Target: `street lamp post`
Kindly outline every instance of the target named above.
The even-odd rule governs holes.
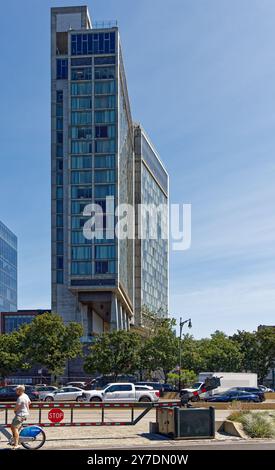
[[[188,328],[192,328],[192,323],[190,318],[186,320],[183,321],[181,317],[180,318],[180,324],[179,322],[180,327],[179,344],[179,381],[178,380],[179,388],[179,393],[181,389],[181,347],[182,331],[184,324],[188,323]]]

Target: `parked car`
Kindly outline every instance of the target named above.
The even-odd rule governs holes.
[[[57,387],[48,385],[49,386],[36,386],[35,389],[38,393],[39,395],[39,399],[42,401],[44,401],[45,397],[48,396],[49,393],[57,391],[58,389]]]
[[[153,388],[155,390],[157,390],[161,392],[166,391],[164,386],[169,384],[164,384],[159,382],[141,381],[139,381],[134,384],[138,385],[149,386]]]
[[[82,381],[78,382],[77,381],[75,382],[69,382],[66,384],[66,388],[68,386],[75,387],[79,388],[84,389],[87,387],[87,383],[85,382],[80,382]]]
[[[12,401],[10,402],[16,401],[18,397],[16,393],[16,389],[17,385],[6,385],[8,386],[0,387],[0,402],[4,401],[7,402]],[[26,385],[26,392],[28,395],[31,401],[37,401],[41,398],[39,398],[39,393],[34,390],[33,391],[33,387],[28,388]]]
[[[112,375],[104,375],[102,376],[96,377],[96,378],[87,383],[86,389],[90,390],[97,389],[101,390],[111,383],[115,383],[114,380],[114,376]],[[136,377],[132,375],[118,375],[116,379],[116,383],[136,383]]]
[[[265,386],[264,385],[260,385],[257,387],[265,393],[273,392],[273,389]]]
[[[244,391],[250,393],[257,394],[259,397],[261,402],[265,400],[265,396],[263,391],[259,388],[253,387],[234,387],[232,388],[231,388],[227,391]]]
[[[96,402],[158,402],[160,394],[159,390],[155,390],[151,387],[130,383],[112,383],[103,390],[96,390],[84,391],[83,396],[85,401]]]
[[[200,390],[204,384],[204,382],[200,382],[202,381],[194,383],[191,387],[187,388],[184,388],[180,390],[180,396],[181,396],[186,393],[188,393],[189,397],[190,397],[191,401],[199,401],[200,399],[204,399],[210,396],[208,392],[202,393],[199,395],[193,395],[194,392],[200,392]]]
[[[231,391],[223,392],[224,393],[214,395],[205,399],[206,402],[227,402],[238,401],[251,402],[255,402],[257,403],[261,401],[261,400],[258,394],[255,394],[240,390],[229,390]]]
[[[44,401],[50,402],[53,401],[83,401],[83,389],[81,389],[77,387],[71,387],[67,386],[69,387],[64,387],[55,391],[51,392],[50,392],[45,396]]]

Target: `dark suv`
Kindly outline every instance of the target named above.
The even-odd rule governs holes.
[[[0,402],[4,402],[3,401],[7,402],[11,402],[16,401],[18,397],[16,393],[16,385],[6,385],[8,386],[0,387]],[[30,386],[25,386],[25,392],[29,397],[31,401],[38,401],[39,399],[39,394],[35,389],[34,387]]]

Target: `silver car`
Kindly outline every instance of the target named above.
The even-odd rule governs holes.
[[[39,399],[42,401],[44,401],[46,396],[50,395],[49,394],[54,392],[58,390],[58,387],[52,386],[44,386],[40,385],[42,386],[36,386],[35,389],[38,393],[39,395]]]
[[[67,386],[60,389],[56,391],[49,393],[46,395],[44,400],[48,402],[53,401],[83,401],[83,390],[79,388]]]

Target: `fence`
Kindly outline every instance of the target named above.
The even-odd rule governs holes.
[[[157,409],[165,407],[176,407],[180,406],[180,401],[165,401],[167,402],[147,403],[101,403],[70,403],[66,402],[60,403],[32,403],[30,409],[38,411],[38,417],[37,421],[33,422],[28,421],[27,425],[38,425],[44,427],[58,427],[81,426],[132,426],[136,424],[153,409]],[[130,421],[105,421],[105,410],[113,410],[116,409],[130,410]],[[88,420],[82,421],[75,421],[75,410],[95,410],[100,411],[100,421],[92,421]],[[10,427],[9,419],[10,411],[14,409],[15,405],[14,403],[2,404],[0,406],[0,427]],[[54,414],[54,409],[68,411],[68,416],[64,415],[60,422],[48,422],[50,419],[49,415],[50,413]],[[48,421],[43,421],[42,412],[44,410],[49,411],[48,416]],[[135,410],[144,410],[137,416],[135,416]],[[1,419],[1,411],[4,411],[3,421]],[[67,422],[61,422],[65,418]]]

